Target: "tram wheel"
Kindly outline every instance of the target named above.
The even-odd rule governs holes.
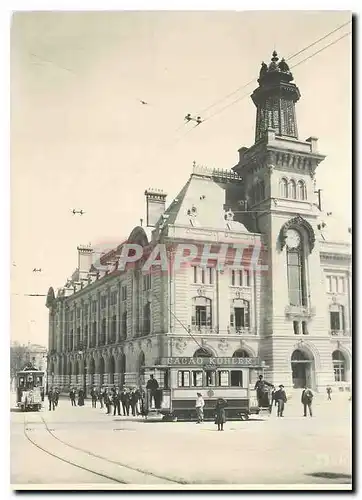
[[[241,414],[241,420],[243,421],[247,421],[249,419],[249,415],[247,414]]]

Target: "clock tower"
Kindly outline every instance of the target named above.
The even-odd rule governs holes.
[[[250,96],[256,108],[255,144],[248,148],[242,147],[239,151],[239,163],[232,169],[243,178],[246,205],[249,209],[244,222],[251,231],[263,234],[264,243],[267,249],[267,271],[263,271],[259,278],[261,283],[261,325],[259,354],[269,367],[269,376],[276,385],[282,383],[288,388],[306,384],[314,388],[321,384],[333,382],[330,378],[333,371],[330,358],[328,323],[328,308],[325,297],[325,287],[320,264],[317,218],[319,213],[315,192],[315,173],[319,163],[326,157],[318,152],[318,140],[312,136],[303,141],[299,139],[295,107],[301,95],[287,62],[274,51],[269,65],[262,63],[258,80],[258,86]],[[297,350],[303,358],[299,365],[292,360]]]

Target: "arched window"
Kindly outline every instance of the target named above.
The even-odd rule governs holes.
[[[344,306],[337,304],[333,304],[329,306],[330,324],[330,328],[332,335],[337,334],[341,331],[345,331],[345,325]]]
[[[301,180],[299,180],[297,186],[297,198],[300,200],[306,200],[306,190],[305,183]]]
[[[213,357],[213,355],[210,350],[209,350],[206,348],[200,348],[195,351],[193,356],[194,358],[203,357]]]
[[[233,353],[232,357],[243,358],[249,358],[250,356],[248,352],[246,350],[242,349],[238,349]]]
[[[264,181],[261,181],[260,184],[260,201],[264,200],[265,198],[265,185]]]
[[[212,301],[205,297],[194,297],[192,300],[192,326],[197,329],[201,331],[201,328],[212,328]]]
[[[280,181],[279,186],[279,193],[281,198],[288,198],[288,181],[284,178],[283,177]]]
[[[143,333],[147,335],[148,334],[151,332],[151,313],[150,304],[148,301],[144,307],[143,316]]]
[[[291,248],[287,247],[287,270],[288,282],[289,304],[293,306],[303,306],[307,305],[305,270],[303,246],[302,238],[300,236],[300,241],[297,247]]]
[[[291,180],[289,184],[289,197],[292,199],[296,199],[296,184],[294,180]]]
[[[298,349],[294,351],[291,358],[291,361],[306,361],[309,359],[307,355],[302,351]]]
[[[337,350],[332,353],[332,357],[334,372],[334,377],[336,382],[342,382],[346,380],[346,360],[344,356],[341,351]]]
[[[249,302],[245,300],[240,299],[236,299],[232,301],[230,315],[230,326],[236,329],[236,331],[240,331],[246,328],[249,328],[250,324]]]

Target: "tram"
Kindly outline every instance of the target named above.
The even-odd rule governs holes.
[[[41,409],[44,398],[44,372],[36,369],[32,364],[28,363],[23,370],[17,372],[16,379],[16,384],[17,406],[23,411],[38,411]]]
[[[188,421],[196,419],[195,404],[197,393],[201,393],[205,402],[204,411],[204,420],[213,420],[215,416],[215,406],[218,398],[223,398],[227,401],[226,414],[227,420],[248,420],[250,415],[257,414],[261,412],[252,380],[252,372],[256,371],[258,375],[263,373],[266,364],[261,363],[259,358],[251,357],[245,358],[225,357],[221,358],[207,357],[173,357],[162,359],[159,364],[145,368],[146,382],[148,377],[157,381],[158,388],[151,389],[145,388],[145,412],[147,416],[162,415],[164,420],[183,420]]]

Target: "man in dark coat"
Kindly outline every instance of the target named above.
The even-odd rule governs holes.
[[[152,405],[152,399],[154,403],[155,408],[156,406],[156,399],[157,391],[159,387],[159,385],[153,374],[151,374],[146,386],[149,396],[149,407],[153,406]]]
[[[48,391],[49,410],[49,411],[53,410],[54,412],[55,408],[55,401],[54,392],[52,388]]]
[[[78,406],[84,406],[84,393],[83,389],[79,389],[78,394]]]
[[[76,406],[76,394],[75,389],[72,388],[69,393],[70,401],[71,399],[71,404],[72,406]]]
[[[258,406],[261,408],[269,408],[269,386],[271,389],[274,385],[268,382],[263,379],[263,375],[259,375],[259,379],[256,383],[254,388],[256,391],[257,398],[258,402]]]
[[[331,400],[331,396],[332,390],[330,386],[329,385],[326,389],[328,397],[328,400]]]
[[[129,399],[127,391],[124,389],[123,389],[120,396],[121,400],[122,406],[123,415],[126,416],[126,415],[129,416]]]
[[[215,409],[216,415],[215,420],[215,424],[219,425],[218,426],[218,431],[224,431],[223,426],[226,421],[226,414],[225,409],[228,404],[226,400],[220,397],[217,401]]]
[[[92,407],[95,408],[96,408],[96,404],[98,397],[98,395],[95,387],[92,387],[91,391]]]
[[[308,416],[307,415],[307,407],[309,410],[309,414],[311,418],[312,416],[312,403],[314,395],[313,394],[311,390],[306,386],[305,386],[302,392],[301,399],[301,403],[303,404],[304,412],[304,417]]]
[[[116,389],[113,393],[113,405],[114,409],[113,414],[115,417],[117,412],[119,417],[120,415],[121,417],[120,404],[120,393],[118,389]]]
[[[279,389],[275,392],[274,397],[277,402],[278,407],[277,412],[277,416],[279,417],[283,417],[284,408],[286,401],[287,403],[287,398],[285,390],[283,385],[279,385]]]

